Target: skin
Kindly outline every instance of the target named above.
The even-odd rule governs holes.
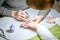
[[[26,21],[24,20],[28,18],[28,14],[26,14],[26,12],[20,10],[18,11],[12,11],[11,16],[12,14],[12,17],[19,21]]]
[[[39,23],[32,21],[30,22],[23,22],[21,25],[22,28],[29,29],[33,31],[36,31],[39,25]]]
[[[49,17],[47,17],[46,20],[46,22],[50,23],[54,23],[55,22],[55,18]]]
[[[36,31],[39,26],[38,20],[40,20],[38,18],[40,17],[38,16],[34,18],[29,22],[23,22],[21,25],[23,28],[28,29],[35,31]],[[55,18],[47,17],[46,20],[46,22],[50,23],[54,23],[55,22]]]
[[[20,11],[12,11],[12,17],[15,18],[16,20],[18,20],[18,21],[23,21],[23,23],[21,25],[23,28],[27,28],[33,30],[33,31],[36,31],[36,29],[38,25],[38,23],[43,17],[42,15],[36,16],[30,20],[29,22],[25,20],[30,16],[28,14],[26,14],[26,12],[20,10]],[[32,23],[33,23],[33,26]],[[38,19],[38,18],[40,18]],[[34,26],[34,27],[33,27]]]
[[[40,16],[36,16],[33,18],[28,22],[26,21],[27,22],[22,22],[21,27],[26,29],[30,29],[31,30],[36,31],[39,25],[39,21],[44,17],[41,15]]]

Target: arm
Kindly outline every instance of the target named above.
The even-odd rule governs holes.
[[[3,9],[1,6],[3,4],[4,0],[0,0],[0,16],[1,18],[4,7]]]
[[[27,14],[23,11],[20,10],[20,11],[9,10],[3,7],[1,7],[0,10],[0,15],[13,17],[14,18],[19,21],[25,21],[26,18],[28,18],[28,14]]]
[[[23,22],[21,26],[25,28],[27,28],[31,30],[36,31],[41,38],[43,40],[59,40],[48,30],[49,29],[45,27],[36,22],[28,22],[30,23]]]
[[[40,36],[42,40],[58,40],[48,29],[43,26],[40,25],[37,29],[37,32],[39,36]]]
[[[13,17],[12,16],[11,12],[12,14],[12,12],[13,11],[6,8],[2,7],[3,9],[2,15],[7,16]]]
[[[5,0],[0,0],[0,7],[4,1]]]
[[[59,25],[60,27],[60,18],[55,18],[55,23]]]
[[[34,21],[39,23],[40,22],[47,16],[51,9],[49,10],[40,10],[38,14],[36,15],[38,16],[36,16],[31,20]],[[39,19],[38,20],[38,18],[39,18]]]
[[[5,0],[0,0],[0,15],[11,16],[11,14],[12,10],[8,10],[8,9],[1,6]]]

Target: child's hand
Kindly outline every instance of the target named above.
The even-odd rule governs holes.
[[[35,31],[37,30],[39,24],[36,22],[28,22],[30,23],[26,22],[23,22],[21,25],[23,28],[28,29]]]
[[[24,28],[25,28],[35,31],[37,30],[39,23],[43,17],[42,15],[38,15],[40,16],[36,16],[28,22],[24,22],[20,25]]]
[[[42,15],[38,15],[40,16],[36,16],[31,20],[38,23],[39,23],[43,17]]]
[[[46,20],[48,23],[54,23],[55,22],[55,18],[49,17],[47,17]]]

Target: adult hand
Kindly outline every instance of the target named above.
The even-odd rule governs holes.
[[[12,17],[13,17],[19,21],[25,21],[25,18],[26,20],[29,16],[26,12],[19,10],[21,11],[12,11]]]

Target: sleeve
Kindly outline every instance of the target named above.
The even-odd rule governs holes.
[[[5,16],[11,17],[12,15],[11,16],[12,10],[10,10],[6,8],[4,8],[3,13],[4,17]]]
[[[1,7],[2,3],[3,5],[4,0],[0,0],[0,16],[1,16],[4,8]]]
[[[6,8],[1,6],[5,0],[0,0],[0,16],[11,16],[11,13],[13,11]]]
[[[59,25],[60,27],[60,18],[56,18],[55,21],[55,23]]]
[[[42,40],[58,40],[48,29],[41,25],[37,28],[37,32],[39,36],[40,36]]]
[[[5,0],[0,0],[0,7],[2,5]]]
[[[11,17],[12,16],[11,13],[13,11],[6,8],[2,7],[0,7],[0,15]]]
[[[2,15],[4,8],[2,7],[0,7],[0,15]]]

